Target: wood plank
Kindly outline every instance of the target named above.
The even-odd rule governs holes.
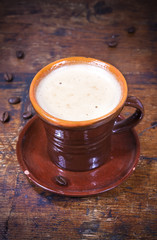
[[[156,146],[157,142],[157,61],[156,57],[157,53],[157,6],[156,1],[124,1],[68,0],[52,1],[0,0],[0,112],[6,110],[10,112],[11,117],[9,122],[4,124],[0,123],[0,239],[25,239],[68,239],[121,240],[126,239],[131,240],[136,239],[140,240],[156,239],[157,234],[156,213],[156,198],[157,150]],[[29,102],[28,94],[30,82],[38,71],[47,64],[58,59],[75,55],[92,57],[106,61],[116,66],[125,75],[129,89],[129,94],[137,96],[144,103],[145,111],[145,116],[143,120],[136,128],[141,146],[141,153],[139,162],[135,171],[124,183],[112,190],[92,197],[76,198],[65,197],[50,193],[43,190],[27,180],[20,167],[16,155],[16,144],[19,133],[28,120],[23,120],[22,115]],[[7,99],[11,96],[21,96],[21,103],[16,105],[10,105]],[[5,82],[3,78],[4,71],[14,73],[14,78],[12,82]],[[108,48],[108,42],[115,38],[118,42],[117,48]],[[23,50],[25,54],[24,59],[16,59],[16,50]],[[135,26],[137,31],[133,34],[127,34],[127,28],[131,26]],[[130,108],[125,108],[123,112],[125,118],[134,111]]]

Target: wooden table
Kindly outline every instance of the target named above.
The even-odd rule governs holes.
[[[157,144],[157,64],[157,6],[156,1],[114,1],[56,0],[51,1],[1,0],[0,7],[0,111],[8,110],[10,114],[10,121],[4,124],[0,122],[0,239],[17,239],[21,240],[28,239],[68,239],[103,239],[119,240],[130,239],[157,239],[156,204]],[[129,88],[129,94],[139,97],[145,106],[145,116],[143,120],[136,128],[141,144],[141,153],[139,162],[135,172],[123,183],[115,189],[92,197],[76,198],[61,196],[44,191],[27,180],[20,167],[16,155],[16,145],[19,133],[27,121],[21,117],[27,106],[29,85],[34,75],[43,67],[52,61],[69,56],[84,56],[93,57],[111,63],[121,70],[126,78]],[[7,100],[11,96],[20,96],[22,101],[16,105],[10,105]],[[3,76],[5,72],[13,73],[14,77],[13,82],[6,82]],[[16,50],[23,50],[26,56],[22,59],[16,59]],[[115,40],[119,43],[115,48],[108,47],[108,42]],[[136,27],[136,32],[131,34],[126,31],[131,26]],[[125,109],[124,116],[129,115],[130,109]]]

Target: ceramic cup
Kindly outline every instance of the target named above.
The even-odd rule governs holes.
[[[87,171],[99,167],[109,161],[113,161],[110,159],[111,139],[112,134],[118,134],[124,131],[127,131],[137,125],[143,117],[144,111],[142,103],[135,97],[131,96],[127,96],[127,84],[125,78],[117,68],[105,62],[90,58],[78,57],[70,57],[53,62],[46,66],[37,73],[32,82],[30,88],[30,99],[33,106],[44,126],[47,137],[47,150],[51,160],[55,164],[59,167],[67,170],[76,171]],[[101,117],[95,119],[83,121],[69,121],[57,118],[44,111],[39,105],[36,99],[36,88],[43,77],[55,69],[70,64],[78,64],[83,63],[101,67],[108,70],[115,75],[121,86],[122,90],[122,96],[118,105],[109,113]],[[126,119],[118,121],[117,118],[124,106],[129,106],[136,109],[132,115]]]

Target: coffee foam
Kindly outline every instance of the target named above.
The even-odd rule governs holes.
[[[100,117],[107,114],[113,110],[117,106],[121,99],[121,87],[115,76],[107,70],[101,68],[101,67],[85,64],[76,64],[72,65],[69,65],[57,68],[57,69],[52,71],[41,80],[37,88],[36,93],[36,97],[37,101],[41,108],[54,117],[59,118],[64,120],[77,121],[81,121],[93,119]]]

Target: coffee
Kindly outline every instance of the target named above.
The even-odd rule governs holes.
[[[64,120],[77,121],[81,121],[93,119],[103,116],[107,114],[113,110],[117,106],[121,99],[121,87],[118,81],[115,76],[110,72],[98,66],[91,65],[87,64],[73,64],[71,65],[66,65],[53,70],[44,77],[40,82],[37,88],[36,93],[36,98],[41,108],[54,117],[59,118]]]

